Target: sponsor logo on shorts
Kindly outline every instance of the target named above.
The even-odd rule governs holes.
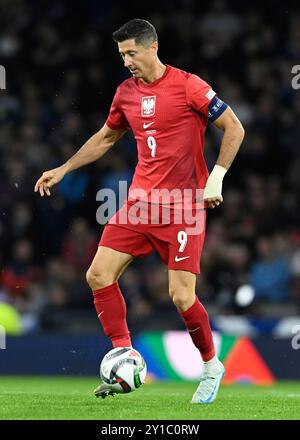
[[[175,258],[175,262],[177,262],[190,258],[190,256],[180,257],[176,256]]]

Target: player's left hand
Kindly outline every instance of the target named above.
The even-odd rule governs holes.
[[[207,208],[214,208],[218,206],[223,202],[222,191],[222,186],[223,178],[227,170],[223,166],[216,165],[209,176],[205,187],[203,196],[204,200],[204,206]]]

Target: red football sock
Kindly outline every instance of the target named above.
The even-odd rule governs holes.
[[[215,350],[213,341],[212,334],[209,322],[208,315],[204,307],[196,295],[196,299],[194,303],[189,309],[184,312],[179,311],[179,312],[192,339],[194,344],[199,350],[201,354],[203,361],[206,362],[210,360],[215,354]]]
[[[98,317],[103,327],[105,333],[111,340],[114,348],[119,347],[127,347],[132,345],[131,343],[130,334],[127,326],[126,317],[126,304],[117,282],[116,282],[111,285],[93,291],[94,298],[94,302]]]

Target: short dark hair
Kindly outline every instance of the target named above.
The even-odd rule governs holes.
[[[132,19],[124,24],[117,30],[113,34],[113,40],[116,42],[122,42],[129,39],[134,39],[136,44],[149,45],[155,41],[158,41],[157,33],[155,27],[151,23],[146,20],[142,19]]]

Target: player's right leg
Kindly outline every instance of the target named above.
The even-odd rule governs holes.
[[[99,319],[106,335],[110,338],[114,347],[123,347],[131,346],[131,342],[126,320],[126,304],[117,282],[121,274],[134,258],[132,255],[118,251],[108,247],[99,246],[98,250],[90,267],[87,272],[87,281],[93,291],[95,308]],[[98,397],[104,398],[109,395],[115,395],[108,384],[102,383],[94,390],[94,394]]]
[[[110,338],[112,343],[113,347],[126,346],[132,346],[126,321],[126,304],[117,282],[121,274],[134,258],[131,254],[124,253],[108,247],[99,246],[98,250],[90,267],[87,272],[87,281],[93,292],[94,302],[98,317],[101,323],[106,336]]]
[[[118,284],[118,280],[124,270],[136,256],[143,256],[152,252],[153,248],[144,235],[137,230],[137,227],[122,227],[118,225],[112,225],[108,224],[105,229],[102,235],[98,251],[87,273],[87,280],[93,291],[94,301],[98,316],[105,333],[111,340],[113,347],[128,347],[132,345],[126,320],[126,304]],[[97,397],[104,397],[115,394],[108,384],[103,383],[96,388],[94,392]]]
[[[99,289],[107,286],[117,281],[127,266],[132,262],[135,257],[129,253],[121,252],[112,248],[103,246],[100,245],[92,262],[87,272],[87,281],[90,286],[92,290]]]

